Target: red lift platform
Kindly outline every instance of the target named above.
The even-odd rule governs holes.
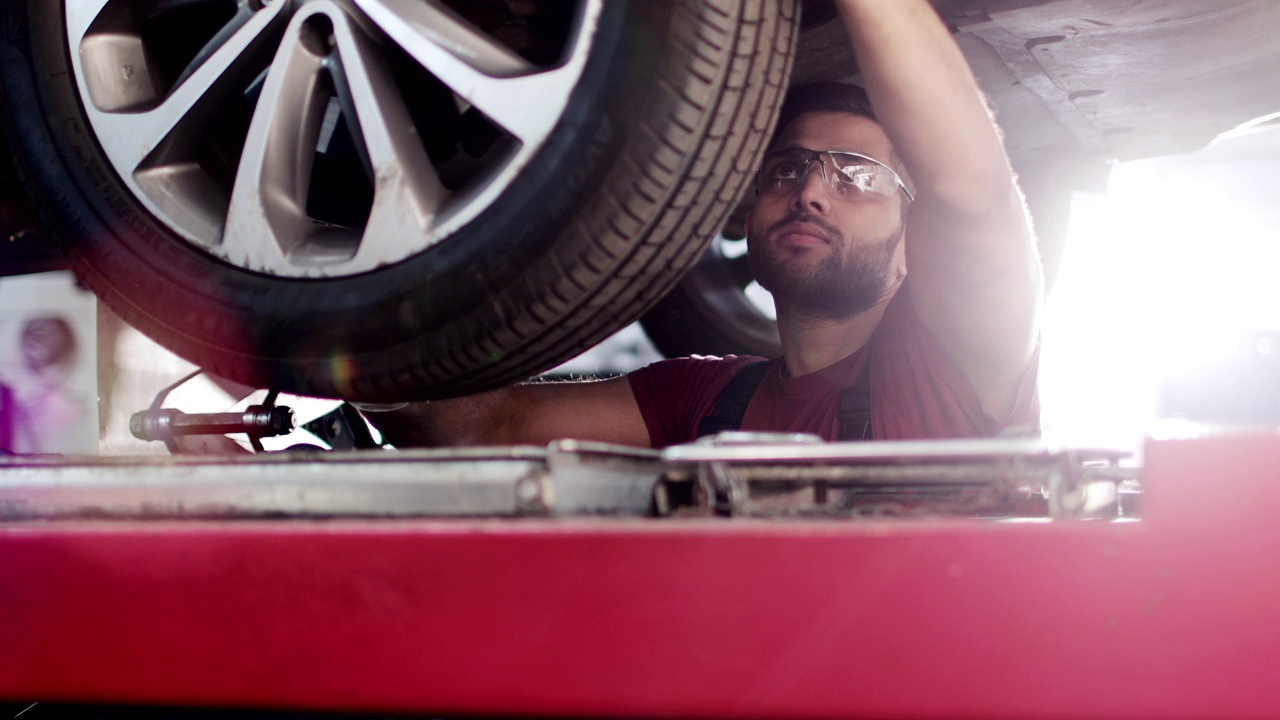
[[[402,453],[371,461],[343,453],[317,460],[60,464],[52,468],[6,458],[0,477],[0,699],[211,707],[404,713],[662,717],[1251,717],[1280,715],[1280,435],[1258,434],[1149,443],[1135,484],[1111,458],[1009,445],[870,443],[855,451],[844,445],[681,450],[661,456],[574,444],[467,454]],[[919,495],[927,476],[952,492],[977,497],[973,467],[983,466],[1023,508],[1005,518],[971,503],[967,517],[930,514],[907,502],[897,514],[856,511],[846,500],[874,486]],[[1141,485],[1137,520],[1121,495]],[[1026,509],[1026,499],[1043,498],[1043,518]],[[1084,492],[1109,482],[1117,494]]]

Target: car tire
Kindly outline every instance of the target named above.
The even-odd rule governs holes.
[[[199,53],[165,77],[145,64],[173,49],[138,48],[167,34],[130,28],[133,9],[167,4],[98,0],[90,20],[74,17],[80,3],[6,2],[0,59],[7,123],[27,185],[75,271],[107,304],[152,338],[209,371],[247,385],[374,402],[459,396],[505,385],[556,365],[634,319],[666,293],[714,236],[743,193],[773,124],[790,69],[798,17],[789,0],[592,2],[589,34],[581,14],[575,21],[582,65],[543,136],[491,142],[486,151],[499,160],[441,191],[449,200],[417,218],[464,217],[474,198],[487,198],[475,216],[424,241],[422,233],[373,237],[373,221],[404,216],[378,212],[385,182],[400,192],[410,181],[382,176],[375,145],[399,153],[407,136],[423,145],[408,154],[430,160],[436,185],[447,185],[433,142],[411,107],[426,86],[397,84],[411,49],[378,16],[400,6],[375,0],[327,0],[321,3],[221,2],[242,24],[212,32]],[[120,162],[121,134],[142,133],[170,100],[223,60],[235,91],[218,79],[183,112],[163,137],[138,136],[149,145],[136,166]],[[294,93],[280,57],[323,68],[328,106],[306,94],[296,118],[258,120],[263,103]],[[334,126],[316,118],[335,105],[355,149],[323,178],[320,156],[301,162],[286,156]],[[398,134],[360,135],[376,124],[358,94],[386,92],[390,86],[401,99],[395,107],[415,125]],[[245,8],[282,15],[271,30],[248,36]],[[113,76],[147,75],[153,89],[139,95]],[[242,61],[217,54],[240,36],[248,37]],[[226,138],[245,128],[241,154],[227,161]],[[456,90],[444,102],[462,116],[474,109]],[[353,75],[367,53],[370,78],[395,78],[361,85]],[[266,181],[242,181],[247,156]],[[281,151],[275,137],[305,134]],[[323,203],[312,196],[315,187],[331,188]],[[507,157],[524,157],[519,168],[501,164]]]

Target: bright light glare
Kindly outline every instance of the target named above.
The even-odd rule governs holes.
[[[1250,330],[1280,329],[1280,285],[1274,278],[1280,263],[1280,246],[1259,209],[1222,182],[1225,165],[1187,159],[1166,159],[1117,164],[1106,195],[1076,194],[1061,270],[1046,311],[1042,355],[1041,388],[1046,438],[1072,445],[1136,446],[1153,421],[1161,378],[1210,361],[1228,351],[1239,336]]]
[[[776,320],[776,307],[771,293],[770,293],[753,280],[747,286],[743,291],[748,299],[763,315],[771,320]]]

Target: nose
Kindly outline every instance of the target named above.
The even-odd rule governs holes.
[[[831,197],[825,178],[825,168],[820,159],[814,159],[805,167],[793,193],[791,201],[792,209],[824,214],[830,209]]]

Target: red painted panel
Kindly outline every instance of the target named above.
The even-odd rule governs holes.
[[[1269,436],[1153,444],[1148,453],[1147,518],[1141,523],[1002,524],[961,521],[808,522],[704,521],[311,521],[24,523],[0,528],[0,697],[339,709],[558,714],[685,715],[1186,716],[1279,715],[1280,577],[1277,567],[1280,439]]]

